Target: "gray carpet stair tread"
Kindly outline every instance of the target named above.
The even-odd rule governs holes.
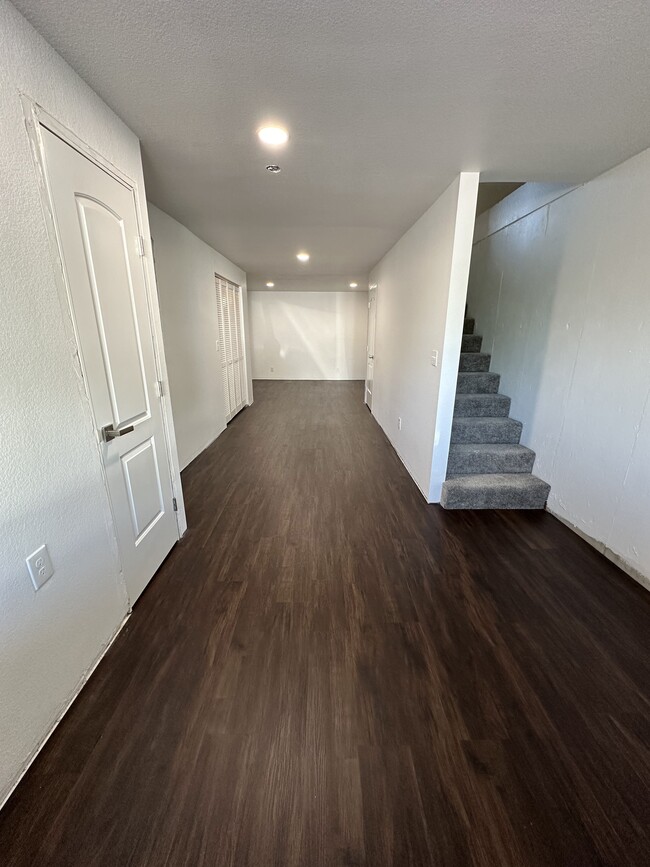
[[[450,445],[447,470],[448,476],[460,474],[531,473],[536,453],[523,445],[498,443],[486,444],[461,443]]]
[[[458,475],[448,478],[443,485],[441,505],[448,509],[544,509],[551,486],[537,477],[527,474],[480,474]]]
[[[454,417],[507,417],[509,413],[510,409],[511,400],[508,396],[499,394],[457,394],[455,400]]]
[[[498,373],[486,372],[462,372],[458,374],[457,385],[457,394],[494,394],[498,392],[500,380],[500,376]]]
[[[498,417],[474,417],[472,418],[454,418],[452,424],[451,443],[519,443],[522,430],[522,423],[514,419]]]
[[[466,308],[458,375],[446,480],[443,484],[441,506],[447,509],[544,509],[551,488],[547,483],[532,475],[535,453],[530,449],[521,445],[522,423],[509,417],[511,402],[509,397],[499,393],[500,375],[490,371],[491,355],[482,351],[482,337],[475,334],[475,321],[467,316]]]
[[[488,371],[490,364],[490,355],[486,353],[476,352],[461,352],[460,359],[459,372],[474,371]]]

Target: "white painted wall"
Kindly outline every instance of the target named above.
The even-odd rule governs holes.
[[[1,227],[0,276],[2,311],[0,318],[0,488],[3,493],[0,530],[0,804],[5,798],[122,623],[127,611],[127,598],[117,562],[92,421],[75,362],[75,347],[66,335],[65,321],[70,312],[60,303],[34,165],[19,93],[30,95],[51,114],[137,182],[138,197],[147,220],[139,143],[135,136],[7,2],[0,2],[0,130],[0,215]],[[36,594],[30,582],[23,559],[41,544],[47,543],[56,573]]]
[[[500,205],[503,213],[474,249],[468,303],[487,352],[492,352],[492,370],[501,374],[501,392],[512,396],[512,416],[524,422],[522,442],[537,451],[534,472],[552,485],[548,508],[594,542],[601,550],[650,585],[650,403],[650,150],[523,216],[519,206],[509,215],[506,198]],[[539,203],[534,185],[527,185],[532,207]]]
[[[437,502],[445,475],[462,332],[462,327],[479,177],[478,173],[462,173],[371,271],[370,282],[377,284],[377,321],[373,413],[428,502]],[[431,363],[432,349],[439,352],[439,364],[435,368]],[[398,430],[398,417],[402,418],[402,428]]]
[[[226,428],[226,414],[219,352],[217,347],[218,325],[215,283],[215,273],[242,287],[245,336],[249,335],[246,287],[246,273],[198,238],[182,225],[150,203],[149,211],[162,323],[180,464],[183,469]],[[250,340],[247,339],[248,402],[252,403]]]
[[[269,291],[251,291],[249,295],[254,379],[352,380],[365,378],[365,362],[367,323],[367,292]]]

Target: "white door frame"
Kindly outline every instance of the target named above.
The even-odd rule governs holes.
[[[101,445],[92,410],[87,382],[82,371],[80,345],[74,319],[72,301],[66,279],[56,228],[53,206],[47,187],[40,126],[46,127],[70,146],[133,191],[138,231],[142,239],[143,251],[141,258],[153,343],[156,373],[160,388],[164,438],[170,472],[172,495],[176,502],[176,518],[179,538],[187,531],[187,524],[175,436],[157,293],[151,290],[156,286],[150,231],[142,228],[149,223],[144,218],[139,186],[136,181],[107,160],[28,96],[21,92],[20,96],[33,158],[37,174],[39,191],[55,273],[55,278],[67,337],[75,349],[73,362],[80,375],[80,388],[86,410],[87,419],[95,441],[106,492],[106,507],[118,562],[120,558],[115,531],[107,480],[101,455]]]
[[[241,362],[243,366],[243,387],[245,391],[243,398],[244,407],[249,406],[248,381],[247,354],[247,347],[243,300],[243,287],[237,283],[239,291],[238,299],[240,318],[240,332],[243,346],[242,349],[242,357]]]

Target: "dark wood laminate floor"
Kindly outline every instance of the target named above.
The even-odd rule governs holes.
[[[254,402],[184,474],[190,531],[165,562],[123,632],[0,816],[1,865],[102,865],[312,867],[323,865],[491,865],[647,865],[650,767],[648,702],[650,595],[546,513],[447,512],[426,504],[363,404],[359,383],[276,383],[257,383]]]

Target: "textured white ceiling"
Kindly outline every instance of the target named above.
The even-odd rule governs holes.
[[[650,4],[645,0],[269,0],[18,0],[14,4],[141,138],[150,199],[251,274],[266,279],[306,274],[353,276],[367,271],[461,170],[481,170],[483,181],[583,181],[650,145]],[[292,133],[288,148],[274,156],[261,147],[253,133],[267,119],[281,120]],[[300,247],[313,254],[307,270],[294,259]],[[268,162],[279,162],[284,172],[274,177],[263,169]]]

